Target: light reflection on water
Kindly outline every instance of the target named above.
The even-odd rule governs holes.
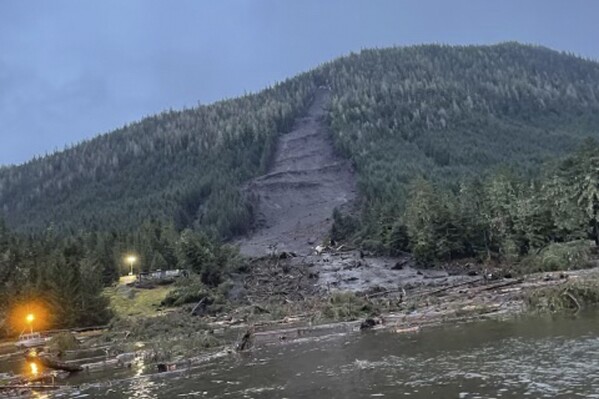
[[[593,313],[574,319],[525,319],[507,322],[487,322],[435,329],[412,335],[399,335],[387,332],[359,334],[277,346],[242,355],[234,355],[213,360],[196,368],[164,376],[141,376],[115,383],[110,387],[90,388],[81,392],[92,397],[115,399],[128,398],[147,399],[170,398],[295,398],[299,397],[320,398],[404,397],[415,398],[571,398],[576,397],[599,398],[599,313]],[[70,396],[82,395],[79,391]]]

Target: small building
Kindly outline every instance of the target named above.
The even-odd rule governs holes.
[[[169,280],[181,277],[187,277],[187,271],[182,269],[164,270],[159,270],[144,272],[140,272],[137,276],[137,282],[148,281],[152,281],[157,282],[162,281]]]

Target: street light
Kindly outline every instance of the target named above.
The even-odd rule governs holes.
[[[33,330],[32,324],[35,319],[35,318],[34,314],[30,313],[26,316],[26,321],[29,326],[30,326],[30,331],[32,334]]]
[[[130,266],[130,270],[129,275],[132,276],[133,274],[133,264],[137,261],[137,257],[133,255],[128,255],[126,259]]]

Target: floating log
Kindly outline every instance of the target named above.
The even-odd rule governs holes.
[[[123,367],[128,367],[129,364],[124,364],[115,358],[110,359],[103,361],[97,362],[84,364],[80,367],[87,372],[91,372],[100,371],[108,369]]]
[[[396,333],[408,333],[417,332],[421,329],[419,328],[421,327],[415,326],[411,327],[397,328],[393,331]]]
[[[4,391],[16,389],[24,389],[28,390],[37,389],[48,389],[46,390],[58,389],[62,388],[65,386],[58,385],[54,385],[28,384],[21,384],[17,385],[12,385],[0,386],[0,390],[4,390]]]
[[[71,372],[76,372],[84,370],[80,365],[77,365],[60,361],[58,359],[47,356],[39,356],[31,352],[27,352],[25,356],[26,360],[30,362],[38,362],[45,367],[50,369]]]

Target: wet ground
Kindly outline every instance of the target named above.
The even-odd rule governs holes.
[[[449,273],[445,270],[437,269],[417,269],[411,257],[377,257],[363,256],[359,250],[343,252],[325,252],[319,255],[314,254],[305,256],[289,257],[282,259],[278,257],[268,257],[251,260],[249,268],[251,273],[237,276],[234,292],[237,299],[266,303],[278,300],[287,300],[299,301],[313,297],[322,297],[338,291],[360,293],[367,293],[389,291],[408,291],[423,288],[446,287],[470,281],[480,280],[481,276],[473,276]]]
[[[256,228],[247,237],[237,240],[242,254],[249,256],[263,256],[275,250],[280,251],[291,251],[304,255],[309,254],[315,246],[319,245],[329,232],[332,222],[332,213],[335,207],[349,206],[355,198],[356,193],[355,178],[349,163],[335,154],[330,136],[323,122],[326,108],[330,100],[330,91],[321,87],[316,91],[314,101],[304,116],[297,119],[291,132],[284,134],[280,137],[272,166],[268,173],[253,180],[248,186],[248,190],[258,197]]]

